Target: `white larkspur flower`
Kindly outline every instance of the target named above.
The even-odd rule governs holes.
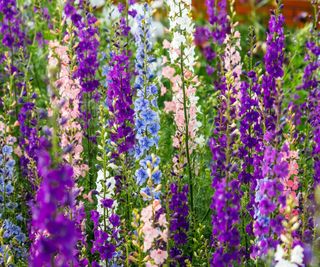
[[[191,154],[197,144],[195,141],[196,135],[201,124],[197,120],[197,115],[199,110],[197,106],[198,98],[196,95],[196,89],[198,86],[198,77],[194,74],[195,56],[194,33],[195,27],[192,18],[192,9],[191,0],[168,0],[166,2],[169,8],[169,30],[171,33],[172,39],[170,44],[168,41],[163,43],[169,51],[169,57],[171,65],[170,68],[176,71],[180,68],[179,74],[181,71],[181,62],[183,62],[183,73],[178,75],[184,75],[184,79],[188,85],[185,89],[185,95],[183,94],[182,79],[181,77],[177,78],[177,76],[173,79],[171,70],[166,71],[167,78],[172,82],[172,93],[173,91],[172,101],[166,103],[165,112],[173,112],[177,128],[176,134],[173,141],[174,147],[179,147],[181,143],[181,133],[186,131],[184,116],[184,107],[182,103],[186,102],[186,111],[188,119],[188,127],[190,144],[189,147]]]
[[[285,252],[281,245],[278,245],[277,248],[275,255],[275,259],[276,263],[275,267],[298,267],[303,266],[303,256],[304,258],[303,252],[303,248],[299,245],[295,246],[291,253],[290,261],[285,259],[284,260]]]
[[[186,42],[186,38],[182,34],[178,32],[174,32],[173,39],[171,43],[173,49],[178,49],[176,50],[180,49],[181,45],[185,43]]]
[[[296,263],[300,265],[304,264],[303,263],[304,254],[303,253],[304,250],[303,249],[300,245],[296,245],[298,246],[295,246],[291,253],[291,262]]]

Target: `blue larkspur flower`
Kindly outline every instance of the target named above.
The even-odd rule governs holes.
[[[11,155],[13,150],[11,146],[5,145],[2,149],[2,153],[5,155]]]
[[[134,103],[135,115],[136,141],[135,146],[135,156],[140,166],[135,175],[137,183],[141,186],[147,181],[148,177],[147,172],[148,168],[157,168],[161,160],[157,156],[151,157],[151,153],[157,148],[159,139],[160,121],[158,113],[158,105],[157,103],[159,90],[156,84],[153,80],[155,76],[154,73],[155,68],[154,64],[156,61],[155,57],[152,53],[151,33],[150,29],[151,23],[151,11],[147,3],[143,7],[143,11],[135,17],[138,27],[135,39],[137,45],[136,62],[136,69],[137,77],[135,83],[135,88],[137,91],[137,97]],[[158,170],[152,174],[152,180],[155,184],[159,184],[161,181],[161,171]],[[146,187],[141,190],[148,195],[152,194],[152,188],[147,189]]]
[[[6,188],[6,194],[8,194],[8,195],[12,194],[14,189],[11,183],[9,183],[11,182],[7,183]]]
[[[0,217],[2,222],[4,245],[9,246],[12,255],[17,259],[27,259],[26,250],[24,242],[26,241],[26,236],[23,232],[21,228],[15,223],[16,219],[14,214],[18,206],[18,204],[13,199],[15,172],[15,160],[12,159],[13,148],[9,145],[5,145],[2,147],[0,147],[0,193],[0,210],[7,210],[12,212],[0,212]],[[0,256],[0,266],[3,259]],[[11,245],[13,244],[12,240],[15,240],[15,245]],[[21,245],[17,245],[18,242]]]
[[[157,118],[158,116],[156,112],[150,109],[146,109],[148,110],[143,110],[141,113],[142,120],[143,118],[148,124],[154,122]]]
[[[144,184],[145,182],[148,177],[147,171],[143,168],[141,168],[136,171],[136,175],[137,183],[140,185]]]

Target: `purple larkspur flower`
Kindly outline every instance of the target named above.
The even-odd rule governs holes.
[[[35,199],[36,201],[32,208],[32,230],[33,242],[30,251],[30,266],[45,266],[50,262],[57,266],[64,264],[77,264],[77,260],[75,256],[76,247],[79,237],[75,221],[63,211],[73,206],[72,200],[74,199],[72,195],[72,189],[74,185],[73,174],[73,168],[68,165],[61,165],[55,168],[51,168],[51,158],[48,152],[42,149],[37,152],[39,157],[38,164],[38,174],[42,179],[40,186]]]

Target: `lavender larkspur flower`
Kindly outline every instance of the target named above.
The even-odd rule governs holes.
[[[279,212],[280,207],[285,207],[286,196],[283,193],[283,186],[281,182],[288,174],[288,161],[283,160],[282,153],[279,152],[271,146],[267,146],[265,149],[262,165],[262,174],[264,178],[257,181],[255,197],[254,229],[253,231],[256,237],[256,242],[251,255],[253,258],[260,257],[264,258],[267,254],[269,249],[275,249],[279,243],[279,238],[283,229],[282,223],[283,217]]]
[[[221,45],[224,41],[226,36],[230,31],[230,23],[227,14],[227,1],[225,0],[219,0],[216,6],[215,0],[206,0],[205,5],[206,3],[208,18],[212,28],[211,34],[210,34],[213,41],[218,43]]]
[[[216,64],[215,59],[218,59],[219,47],[222,46],[226,36],[230,33],[230,22],[228,17],[227,8],[227,0],[206,0],[205,3],[207,11],[209,26],[197,27],[195,34],[195,43],[201,47],[202,53],[206,60],[207,66],[206,65],[207,74],[210,76],[220,71],[220,65]]]
[[[241,166],[241,170],[239,174],[239,180],[243,183],[248,185],[249,202],[246,208],[248,213],[252,218],[254,217],[255,191],[258,180],[263,178],[261,171],[261,163],[263,156],[264,149],[263,136],[263,125],[260,107],[261,95],[261,87],[258,81],[257,73],[251,70],[245,76],[247,80],[241,82],[240,90],[241,94],[239,111],[240,125],[239,129],[240,133],[240,139],[242,144],[239,148],[239,157],[242,161]],[[253,225],[251,221],[246,226],[246,231],[248,235],[253,236]],[[245,257],[249,259],[249,251],[247,248]]]
[[[99,255],[99,259],[103,261],[108,261],[112,259],[116,251],[116,246],[110,241],[117,240],[118,232],[119,232],[118,228],[120,224],[120,220],[119,216],[113,213],[108,219],[109,223],[107,227],[108,229],[108,233],[106,227],[104,230],[99,221],[101,217],[99,213],[93,210],[91,213],[91,219],[94,224],[94,230],[93,228],[94,236],[93,245],[90,253],[96,254],[95,253]]]

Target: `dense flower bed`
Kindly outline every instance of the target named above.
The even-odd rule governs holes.
[[[320,66],[319,1],[311,1],[315,11],[312,22],[299,30],[286,28],[281,0],[277,0],[266,25],[239,24],[233,1],[219,0],[205,0],[208,21],[198,21],[193,18],[191,0],[145,1],[130,0],[116,3],[111,0],[70,0],[32,1],[0,0],[0,266],[96,266],[199,267],[264,266],[287,267],[320,266],[320,184]]]

